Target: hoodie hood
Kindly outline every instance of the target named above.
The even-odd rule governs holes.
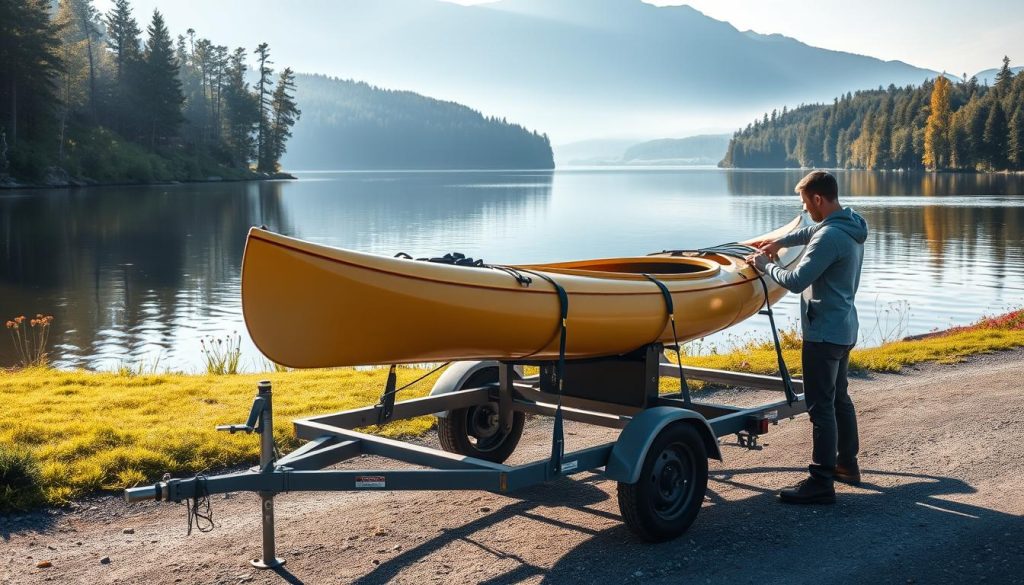
[[[820,227],[828,226],[839,229],[848,234],[853,240],[859,244],[864,244],[867,234],[867,223],[865,219],[850,208],[846,207],[834,212],[824,219],[820,225]]]

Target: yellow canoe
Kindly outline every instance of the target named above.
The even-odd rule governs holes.
[[[650,274],[666,285],[673,297],[679,342],[710,335],[756,314],[764,303],[764,292],[754,270],[740,259],[720,254],[660,255],[512,266],[533,281],[523,286],[507,271],[491,267],[467,267],[376,255],[319,245],[255,228],[250,229],[243,259],[241,292],[245,323],[255,344],[266,357],[285,366],[303,368],[478,359],[557,359],[559,347],[560,303],[555,287],[536,273],[543,273],[563,287],[569,297],[566,357],[579,358],[622,354],[656,341],[673,341],[663,293],[644,273]],[[803,254],[803,246],[781,250],[780,263],[793,266]],[[776,237],[803,226],[802,216],[787,225],[750,241]],[[767,278],[770,302],[779,300],[786,291]]]

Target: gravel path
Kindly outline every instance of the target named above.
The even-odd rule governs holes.
[[[811,427],[804,416],[772,428],[761,452],[724,445],[725,463],[712,462],[707,501],[692,528],[681,539],[655,546],[638,542],[620,522],[614,483],[588,473],[503,497],[481,492],[420,493],[288,494],[276,498],[278,551],[288,562],[281,573],[253,570],[246,560],[259,554],[258,499],[252,494],[213,497],[216,531],[185,536],[184,507],[171,504],[124,505],[119,497],[106,497],[63,510],[0,518],[0,583],[431,583],[875,583],[1021,583],[1024,575],[1024,350],[977,357],[956,366],[929,365],[896,375],[877,374],[854,380],[850,390],[859,409],[865,484],[858,488],[839,486],[836,506],[794,507],[776,502],[775,491],[804,477]],[[542,457],[548,450],[547,420],[531,420],[516,460]],[[570,450],[610,439],[614,432],[570,424],[567,439]],[[360,458],[353,466],[375,465],[376,461]]]

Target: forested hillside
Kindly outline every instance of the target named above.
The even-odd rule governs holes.
[[[289,168],[302,169],[492,169],[522,168],[551,169],[554,165],[548,137],[500,119],[486,117],[464,105],[432,99],[409,91],[385,90],[363,83],[317,75],[299,75],[297,98],[304,115],[296,126],[285,162]]]
[[[944,75],[921,85],[848,93],[829,105],[805,105],[792,110],[773,111],[735,134],[720,166],[742,168],[809,167],[883,169],[975,170],[981,171],[1024,170],[1024,74],[1014,75],[1006,58],[992,86],[977,83],[976,77],[952,82]]]
[[[23,180],[61,183],[77,176],[85,181],[139,181],[204,179],[212,175],[240,178],[252,176],[250,167],[266,172],[276,171],[293,124],[300,114],[293,97],[295,85],[292,70],[286,67],[277,75],[270,65],[269,48],[265,42],[252,51],[218,45],[190,29],[175,37],[158,10],[153,12],[144,31],[127,0],[115,0],[108,14],[99,13],[91,0],[0,0],[0,174]],[[259,84],[252,88],[245,79],[250,56],[256,61]]]

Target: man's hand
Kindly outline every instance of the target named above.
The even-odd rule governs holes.
[[[745,259],[748,263],[756,267],[760,272],[765,273],[767,264],[770,262],[768,255],[762,252],[759,252],[754,254],[748,255]]]
[[[762,241],[757,241],[752,243],[751,246],[758,249],[763,253],[772,258],[777,258],[778,253],[781,248],[781,245],[774,241],[770,240],[764,240]]]

